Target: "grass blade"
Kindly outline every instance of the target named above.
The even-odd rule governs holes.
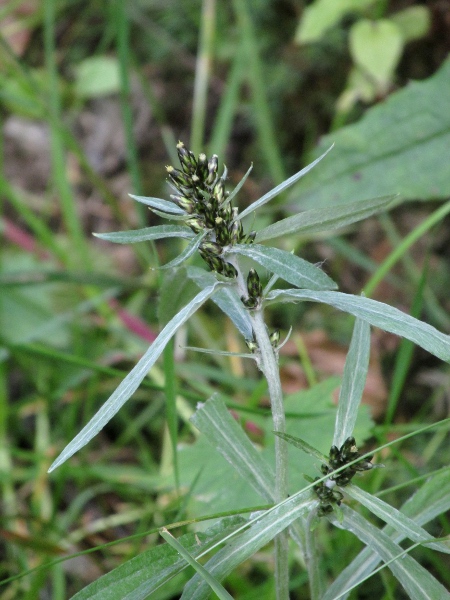
[[[196,570],[199,575],[211,588],[221,600],[233,600],[233,598],[217,580],[217,579],[210,575],[208,571],[199,563],[195,559],[186,548],[185,548],[165,529],[161,529],[160,535]]]

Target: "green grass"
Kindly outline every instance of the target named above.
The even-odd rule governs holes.
[[[2,124],[11,118],[36,118],[49,126],[51,171],[45,190],[27,191],[5,171],[6,141],[2,140],[0,184],[4,241],[1,254],[0,407],[0,489],[1,493],[0,598],[34,599],[46,595],[56,600],[69,598],[95,578],[159,543],[157,531],[163,524],[178,535],[192,530],[192,524],[224,516],[212,507],[205,518],[192,514],[204,467],[200,464],[188,486],[183,484],[178,451],[199,438],[189,419],[197,404],[218,390],[257,444],[265,444],[270,436],[263,426],[268,413],[266,389],[257,372],[238,357],[212,356],[183,350],[189,345],[246,353],[246,347],[217,310],[208,304],[187,326],[185,336],[168,349],[131,400],[102,433],[68,463],[49,476],[46,471],[54,458],[87,422],[149,345],[109,301],[116,298],[128,315],[138,315],[155,335],[161,328],[157,313],[161,275],[149,268],[174,257],[180,246],[128,247],[121,256],[112,245],[92,238],[92,222],[112,231],[150,224],[147,208],[119,199],[115,177],[95,171],[75,134],[74,120],[85,104],[74,92],[73,73],[78,62],[89,56],[107,54],[116,58],[120,73],[118,97],[125,142],[125,163],[119,168],[130,193],[166,197],[164,164],[173,162],[173,144],[184,134],[196,150],[227,156],[231,188],[254,159],[255,169],[241,194],[243,207],[305,164],[302,157],[319,135],[328,133],[336,100],[349,72],[348,58],[325,48],[297,49],[281,27],[297,16],[280,14],[280,28],[268,23],[274,20],[271,3],[190,3],[174,11],[174,6],[143,9],[120,0],[107,12],[101,3],[45,1],[42,7],[22,21],[32,36],[23,56],[16,55],[7,37],[1,38],[2,88],[0,95]],[[357,240],[357,225],[338,237],[304,237],[301,250],[314,262],[326,259],[326,270],[350,292],[373,294],[382,283],[389,302],[418,315],[423,304],[424,318],[448,332],[448,258],[434,239],[448,241],[448,205],[399,206],[393,215],[373,220],[374,237],[386,235],[390,248],[382,260]],[[384,337],[379,362],[390,391],[384,420],[373,429],[373,446],[442,418],[438,407],[448,388],[448,368],[403,342],[398,350]],[[359,485],[397,506],[432,472],[448,464],[449,454],[443,430],[416,435],[390,448],[381,460],[388,466],[367,475]],[[294,325],[292,353],[281,358],[285,378],[301,364],[309,387],[325,378],[308,347],[307,328],[324,332],[323,352],[333,342],[349,345],[351,322],[324,306],[308,305]],[[270,597],[272,548],[267,547],[225,581],[234,598]],[[360,549],[360,543],[349,534],[321,523],[316,534],[326,581],[334,580]],[[133,131],[133,114],[129,100],[134,76],[140,81],[154,116],[155,135],[148,147],[138,147]],[[445,555],[418,549],[414,556],[446,585],[450,585]],[[369,595],[395,597],[399,590],[395,579],[378,574],[360,588]],[[292,598],[309,594],[304,572],[293,555]],[[283,304],[268,315],[272,328],[292,320],[298,309]],[[429,248],[429,266],[425,275],[412,250],[424,238]],[[411,210],[416,222],[401,239],[398,222]],[[162,598],[179,597],[186,578],[182,576]],[[448,531],[448,521],[443,516],[431,526],[436,536]],[[13,223],[24,235],[18,241],[7,229]],[[101,199],[102,218],[95,212],[93,198]],[[260,217],[269,225],[278,207]],[[411,76],[406,59],[400,82]],[[83,562],[67,561],[72,556],[83,556]],[[149,28],[138,10],[154,25]],[[148,161],[155,162],[148,177]],[[344,25],[334,33],[345,35]],[[26,242],[37,245],[32,252]]]

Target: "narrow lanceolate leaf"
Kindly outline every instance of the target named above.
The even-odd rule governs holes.
[[[368,298],[337,292],[325,291],[293,290],[276,290],[269,293],[267,300],[271,302],[295,302],[309,300],[324,303],[351,314],[370,323],[370,324],[410,340],[445,361],[450,362],[450,336],[442,333],[433,327],[400,311],[386,304]]]
[[[353,484],[351,484],[344,489],[348,495],[362,504],[387,524],[402,534],[402,537],[406,537],[415,542],[420,542],[434,550],[445,553],[450,554],[450,543],[440,542],[433,542],[433,537],[423,528],[407,516],[382,500],[366,492]]]
[[[252,327],[248,311],[244,307],[234,286],[224,286],[217,289],[211,299],[232,321],[245,339],[252,339],[253,335]],[[186,270],[187,275],[196,282],[199,287],[203,288],[212,285],[216,280],[215,275],[197,267],[189,266]]]
[[[165,213],[173,214],[186,215],[188,218],[188,214],[182,209],[176,205],[172,202],[163,199],[151,197],[147,197],[137,196],[130,194],[129,195],[131,198],[150,207],[161,211]]]
[[[450,510],[450,468],[445,471],[435,475],[425,482],[414,495],[405,502],[401,509],[402,513],[406,515],[418,525],[424,525],[438,516]],[[370,548],[366,547],[339,575],[329,587],[324,595],[323,600],[333,600],[338,597],[344,600],[348,597],[348,593],[343,593],[348,589],[358,585],[376,568],[380,561],[379,555]],[[406,536],[387,525],[383,530],[396,543],[402,542]]]
[[[239,565],[250,557],[298,518],[312,510],[318,501],[311,499],[310,490],[304,492],[296,494],[283,503],[264,513],[243,533],[237,536],[228,544],[214,555],[205,565],[210,574],[220,581]],[[196,574],[185,587],[181,600],[202,600],[209,597],[209,586]]]
[[[347,506],[342,506],[344,520],[341,524],[332,514],[329,518],[337,527],[350,531],[359,539],[377,553],[384,562],[389,562],[388,567],[401,584],[412,600],[421,600],[425,598],[431,600],[450,600],[450,595],[440,583],[423,567],[409,555],[404,555],[397,560],[397,556],[403,553],[403,549],[391,540],[388,536]]]
[[[282,432],[274,431],[273,433],[287,442],[294,446],[303,451],[314,458],[326,463],[328,462],[328,457],[327,457],[319,451],[305,441],[300,438]]]
[[[349,350],[345,364],[336,417],[333,445],[340,448],[347,438],[351,436],[355,425],[359,406],[365,385],[369,365],[370,347],[370,327],[369,322],[357,319],[355,325]]]
[[[70,600],[144,600],[187,566],[187,562],[179,554],[175,549],[166,544],[162,544],[144,552],[122,564],[110,572],[95,581],[73,596]],[[217,524],[203,532],[185,534],[177,540],[194,557],[198,556],[245,522],[240,516],[221,519]]]
[[[243,186],[249,175],[253,167],[253,163],[249,168],[248,170],[240,181],[229,195],[225,200],[223,204],[223,206],[225,206],[230,203],[239,192]]]
[[[393,195],[383,197],[349,203],[344,205],[320,209],[315,209],[307,210],[281,220],[257,232],[255,238],[258,242],[285,236],[292,234],[311,234],[316,232],[325,231],[341,228],[356,222],[367,218],[383,210],[387,209],[389,205],[396,196]]]
[[[161,354],[169,341],[175,333],[198,309],[213,293],[219,282],[203,290],[188,303],[164,328],[153,343],[139,361],[95,415],[76,437],[70,442],[50,467],[49,473],[62,464],[76,452],[83,447],[105,426],[137,389],[144,378]]]
[[[257,244],[243,244],[233,246],[231,252],[245,256],[250,258],[278,276],[288,282],[299,287],[317,290],[325,290],[336,289],[337,286],[331,278],[318,267],[288,252],[275,248],[267,247]]]
[[[211,588],[216,594],[220,600],[233,600],[232,596],[224,588],[199,562],[197,562],[190,552],[175,538],[166,530],[163,529],[160,533],[163,538],[196,570],[199,575]]]
[[[200,245],[202,241],[208,233],[208,231],[200,231],[189,243],[180,255],[168,263],[160,267],[160,269],[166,269],[173,268],[181,264],[196,252]]]
[[[217,396],[213,396],[205,404],[201,404],[190,420],[207,438],[214,447],[259,494],[268,501],[273,501],[274,474],[266,461],[253,445],[245,433],[232,416],[222,401]]]
[[[252,204],[239,214],[238,218],[239,220],[265,204],[294,184],[305,175],[330,152],[334,145],[334,144],[329,148],[322,155],[307,166],[268,192],[263,196]]]
[[[104,233],[93,233],[94,236],[103,240],[123,244],[133,243],[173,237],[188,239],[194,238],[194,234],[190,228],[184,226],[174,225],[163,225],[135,230]]]

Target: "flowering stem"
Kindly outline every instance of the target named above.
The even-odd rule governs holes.
[[[285,433],[285,415],[277,355],[273,347],[264,321],[262,308],[259,307],[249,312],[255,341],[258,347],[258,365],[268,384],[274,430]],[[289,600],[288,530],[284,530],[275,539],[275,566],[276,594],[277,600]],[[275,467],[276,473],[274,499],[277,504],[286,498],[288,494],[288,484],[287,443],[279,437],[275,435]],[[240,296],[248,297],[247,286],[238,262],[237,255],[228,255],[227,259],[235,268],[237,272],[236,282]]]
[[[257,343],[260,356],[260,362],[259,366],[268,383],[274,431],[285,432],[285,417],[282,391],[277,358],[271,343],[267,329],[264,322],[262,310],[258,309],[250,313],[255,339]],[[284,600],[289,598],[288,542],[288,533],[286,529],[275,538],[276,584],[277,600]],[[277,503],[285,499],[288,493],[287,480],[287,443],[276,435],[275,440],[275,462],[276,466],[275,499]]]

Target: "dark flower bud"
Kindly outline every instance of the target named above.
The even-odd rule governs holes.
[[[254,340],[246,339],[245,338],[245,342],[247,346],[252,353],[256,351],[258,349],[258,345],[257,344]]]
[[[224,183],[222,179],[219,179],[215,186],[214,185],[213,194],[219,205],[220,204],[221,204],[225,198],[225,188]]]
[[[217,155],[213,155],[209,161],[207,166],[208,170],[208,174],[206,178],[205,183],[210,186],[214,184],[215,181],[217,176],[218,164],[218,157]]]
[[[172,195],[170,196],[174,203],[187,212],[187,213],[192,214],[195,210],[195,203],[192,199],[181,196],[176,195]]]
[[[190,173],[194,172],[197,166],[197,162],[194,154],[190,151],[186,149],[183,142],[179,141],[177,145],[177,150],[180,163],[184,172],[186,173]]]
[[[220,245],[214,242],[210,241],[203,241],[200,247],[200,250],[206,254],[211,255],[217,256],[221,254],[223,249]]]
[[[243,235],[243,228],[241,222],[242,221],[238,221],[234,220],[231,225],[229,229],[230,233],[230,240],[232,244],[238,243],[241,239]]]
[[[275,348],[278,346],[280,338],[280,331],[278,330],[276,330],[270,334],[269,338],[272,346]]]
[[[204,182],[206,179],[208,175],[208,161],[206,155],[203,153],[201,153],[198,158],[197,165],[197,169],[196,173],[201,181]]]
[[[258,301],[257,299],[249,298],[244,297],[246,296],[241,296],[241,301],[244,306],[249,309],[253,309],[257,307],[258,305]]]
[[[251,298],[259,298],[262,294],[262,286],[258,274],[255,269],[250,269],[247,278],[247,285],[248,293]]]
[[[179,170],[174,168],[175,167],[168,165],[170,166],[166,166],[166,170],[171,180],[175,185],[176,187],[183,186],[190,187],[190,178],[186,174]]]
[[[195,216],[186,220],[186,224],[195,232],[193,233],[198,233],[204,230],[205,226],[205,225],[204,221],[197,216]]]
[[[256,231],[253,230],[245,237],[244,242],[250,244],[254,242],[256,235]]]
[[[231,278],[236,278],[238,273],[236,269],[231,263],[225,262],[225,266],[222,274],[226,277]]]

